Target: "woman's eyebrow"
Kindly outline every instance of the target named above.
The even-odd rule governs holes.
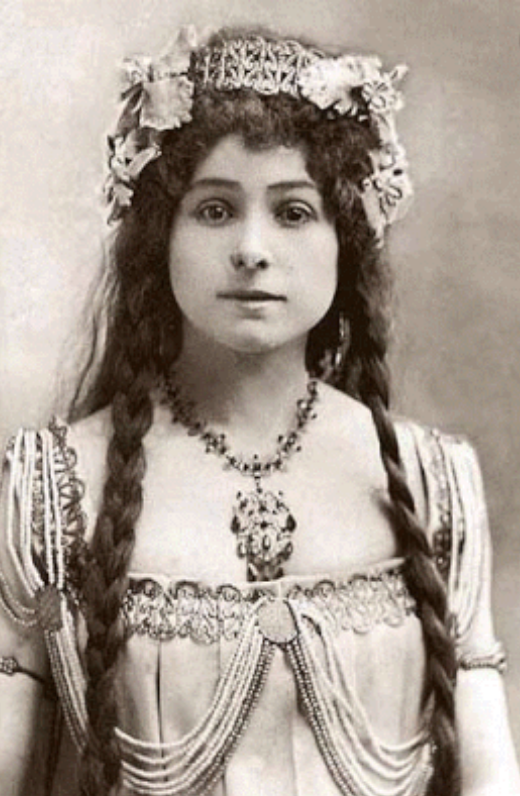
[[[201,187],[216,187],[232,189],[239,189],[241,186],[240,182],[223,178],[215,178],[209,177],[207,178],[201,178],[194,181],[189,185],[189,190]]]
[[[276,191],[279,190],[310,189],[319,193],[317,185],[313,182],[308,180],[290,180],[288,181],[282,181],[272,184],[268,186],[268,190]]]
[[[241,182],[225,178],[211,177],[197,179],[189,185],[189,190],[201,187],[215,187],[226,188],[236,190],[242,188]],[[309,189],[318,192],[318,188],[314,182],[307,180],[286,180],[267,185],[267,189],[270,191],[292,190],[299,189]]]

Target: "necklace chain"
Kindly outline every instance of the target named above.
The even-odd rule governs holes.
[[[297,401],[295,421],[292,428],[285,434],[278,437],[276,450],[271,456],[261,459],[257,453],[248,459],[232,452],[224,433],[218,433],[208,427],[207,422],[196,417],[195,403],[184,398],[179,387],[171,375],[165,382],[165,391],[173,422],[182,424],[187,430],[189,435],[198,436],[205,446],[205,451],[223,458],[228,467],[253,478],[264,477],[275,471],[283,469],[285,461],[301,449],[300,443],[301,433],[311,420],[316,417],[315,406],[318,399],[318,383],[316,379],[309,379],[307,386],[307,396]]]
[[[297,525],[281,491],[276,493],[264,490],[261,479],[285,468],[286,461],[301,449],[301,434],[311,420],[316,418],[315,407],[319,397],[317,380],[312,378],[308,380],[306,396],[297,401],[294,422],[288,432],[278,437],[276,450],[273,454],[262,459],[257,453],[248,459],[231,451],[225,434],[216,432],[197,416],[195,403],[184,398],[172,372],[164,381],[165,401],[169,406],[173,422],[185,426],[189,435],[198,437],[204,445],[206,453],[211,453],[223,459],[225,468],[234,470],[245,476],[254,478],[255,491],[246,493],[239,491],[236,496],[230,528],[237,540],[237,555],[247,560],[247,574],[249,580],[269,580],[283,576],[282,563],[287,560],[293,551],[292,536]]]

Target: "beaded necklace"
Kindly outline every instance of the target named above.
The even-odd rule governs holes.
[[[237,540],[236,554],[247,561],[247,580],[252,581],[276,580],[284,575],[282,564],[288,560],[293,550],[292,537],[297,526],[293,513],[289,508],[282,491],[274,492],[264,488],[262,479],[284,468],[286,461],[295,453],[301,450],[301,433],[311,420],[316,418],[315,406],[318,400],[318,383],[316,379],[309,379],[306,396],[297,401],[294,423],[287,433],[278,437],[275,452],[262,460],[257,454],[248,459],[234,453],[228,444],[225,434],[216,432],[207,426],[206,422],[196,417],[195,404],[184,397],[172,374],[164,382],[165,398],[171,412],[172,422],[182,424],[191,436],[197,436],[205,446],[206,453],[211,453],[223,459],[225,468],[234,470],[254,480],[254,489],[248,492],[238,491],[233,506],[230,527]]]

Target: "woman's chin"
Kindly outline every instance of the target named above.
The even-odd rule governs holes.
[[[295,339],[281,339],[264,335],[245,335],[226,341],[228,342],[223,344],[240,355],[261,356],[265,356],[270,355],[276,352],[293,352],[296,356],[305,351],[305,341],[302,342],[301,338]]]

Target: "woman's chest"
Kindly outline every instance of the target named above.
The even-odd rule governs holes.
[[[256,478],[223,467],[220,461],[199,451],[189,457],[172,460],[163,456],[150,457],[144,487],[144,505],[136,530],[136,542],[131,567],[135,571],[173,573],[215,582],[246,580],[246,560],[255,546],[265,558],[276,555],[277,536],[288,554],[282,564],[286,574],[316,574],[333,571],[342,571],[393,557],[397,552],[385,505],[384,475],[346,466],[344,462],[302,455],[283,471]]]

